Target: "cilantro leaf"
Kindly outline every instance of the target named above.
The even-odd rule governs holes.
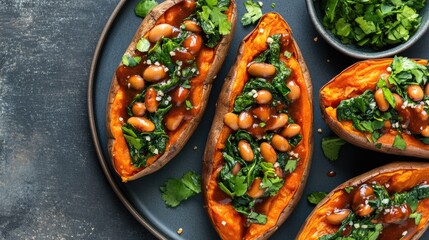
[[[422,217],[422,214],[417,212],[415,212],[411,214],[410,213],[409,218],[415,219],[415,224],[418,225],[419,225],[420,222]]]
[[[314,192],[312,193],[307,196],[307,200],[312,204],[317,205],[321,200],[327,196],[327,193],[323,192]]]
[[[322,149],[325,156],[329,161],[334,161],[338,160],[341,147],[346,143],[346,141],[338,137],[324,137],[326,138],[322,138]]]
[[[144,18],[154,7],[158,5],[158,3],[154,0],[142,0],[136,5],[135,10],[135,14],[140,17]]]
[[[200,176],[193,172],[188,172],[180,179],[170,179],[165,182],[160,188],[162,194],[162,198],[167,206],[172,207],[176,207],[183,201],[201,192]]]
[[[288,160],[285,166],[285,171],[287,171],[291,173],[296,169],[297,165],[297,160]]]
[[[186,110],[191,110],[193,107],[192,102],[191,104],[190,100],[186,100],[185,102],[186,108]]]
[[[407,146],[406,143],[402,137],[399,134],[395,136],[394,141],[392,145],[394,148],[402,150],[405,150]]]
[[[261,7],[258,3],[253,1],[254,0],[247,0],[244,4],[247,11],[248,12],[244,14],[241,19],[241,23],[245,26],[256,23],[262,16],[263,15],[262,12]]]

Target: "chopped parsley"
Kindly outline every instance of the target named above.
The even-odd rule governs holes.
[[[262,13],[261,7],[258,3],[253,1],[254,0],[246,0],[248,1],[244,2],[244,5],[247,11],[242,17],[241,19],[241,23],[245,26],[252,24],[254,24],[261,18],[263,14]]]
[[[154,7],[158,5],[157,1],[153,0],[141,0],[136,6],[134,10],[135,10],[135,14],[140,17],[144,18]]]
[[[146,38],[142,38],[137,42],[136,49],[139,51],[143,53],[144,52],[148,52],[149,48],[150,48],[150,44],[149,40],[146,39]]]
[[[324,0],[322,6],[324,10],[323,25],[335,35],[340,38],[343,43],[376,48],[381,48],[385,46],[405,42],[417,31],[421,23],[422,18],[418,13],[425,6],[426,0],[403,1],[397,0],[352,1],[336,0]]]
[[[405,150],[407,145],[406,144],[406,143],[402,137],[399,134],[395,136],[394,141],[392,145],[393,147],[401,150]]]
[[[176,207],[183,201],[191,197],[200,193],[201,191],[201,184],[200,175],[196,174],[197,173],[191,171],[182,176],[182,178],[178,179],[170,179],[165,182],[160,188],[162,194],[162,198],[167,206],[172,207]]]
[[[197,18],[199,24],[202,28],[205,34],[203,36],[205,40],[204,42],[207,47],[213,48],[219,43],[223,35],[229,34],[231,30],[231,23],[228,19],[226,12],[230,4],[230,0],[197,0],[196,18]]]
[[[334,161],[338,160],[341,147],[346,143],[346,141],[338,137],[324,137],[326,138],[322,138],[322,149],[323,153],[328,160],[330,161]]]
[[[186,100],[185,102],[186,108],[186,110],[191,110],[193,107],[192,102],[191,104],[190,100]]]
[[[321,200],[327,196],[327,193],[323,192],[314,192],[310,194],[307,197],[308,202],[312,204],[317,205]]]

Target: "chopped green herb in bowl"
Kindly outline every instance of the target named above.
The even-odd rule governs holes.
[[[419,39],[429,27],[429,8],[426,0],[315,0],[306,0],[309,14],[316,28],[323,38],[335,48],[343,53],[353,57],[362,59],[388,57],[398,53],[409,47]]]

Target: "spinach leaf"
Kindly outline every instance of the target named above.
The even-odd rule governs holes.
[[[307,197],[308,202],[310,202],[312,204],[317,205],[321,200],[327,196],[327,193],[323,192],[314,192],[310,194]]]
[[[136,6],[134,10],[135,10],[135,14],[140,17],[144,18],[158,3],[154,0],[141,0]]]
[[[323,138],[322,139],[322,149],[325,156],[329,161],[334,161],[338,160],[341,147],[346,143],[346,141],[338,137],[325,137]]]

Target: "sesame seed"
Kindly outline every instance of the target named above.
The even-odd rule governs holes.
[[[195,147],[192,149],[197,150],[197,146],[193,146]]]
[[[314,37],[313,40],[315,42],[319,41],[318,40],[318,37]]]
[[[127,83],[127,87],[130,88],[131,86],[131,84],[129,83]]]
[[[402,236],[403,236],[407,235],[408,231],[404,231],[402,234]]]

